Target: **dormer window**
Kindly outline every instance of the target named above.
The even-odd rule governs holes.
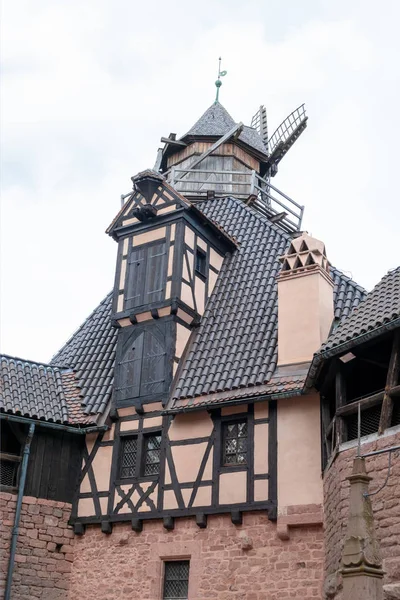
[[[196,258],[195,267],[196,273],[200,275],[205,278],[206,278],[207,274],[207,257],[206,252],[199,248],[197,248],[196,251]]]

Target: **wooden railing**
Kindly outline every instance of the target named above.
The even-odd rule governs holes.
[[[207,198],[210,192],[214,192],[215,196],[230,196],[243,199],[249,204],[272,221],[278,223],[284,230],[292,232],[300,230],[304,211],[304,207],[297,203],[270,183],[269,179],[264,178],[254,171],[217,171],[198,168],[194,169],[185,169],[174,166],[165,174],[169,183],[178,191],[192,201],[201,201]]]

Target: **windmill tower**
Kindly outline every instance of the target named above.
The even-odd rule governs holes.
[[[158,151],[154,170],[163,175],[174,188],[193,203],[203,201],[207,198],[230,196],[242,199],[287,231],[292,232],[300,230],[304,207],[297,203],[271,184],[271,178],[277,173],[278,165],[306,127],[307,121],[304,104],[290,114],[269,137],[266,110],[262,105],[252,119],[249,127],[241,122],[237,123],[217,100],[213,103],[187,133],[178,139],[175,133],[161,139],[165,146]],[[218,82],[217,95],[221,83],[219,78]]]

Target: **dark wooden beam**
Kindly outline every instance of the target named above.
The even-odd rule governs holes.
[[[161,137],[161,139],[160,141],[166,144],[168,144],[181,147],[187,147],[187,144],[184,142],[170,138],[165,137]]]
[[[75,535],[79,535],[80,536],[84,534],[85,532],[85,525],[82,523],[76,522],[78,523],[74,523],[73,527],[73,531]]]
[[[196,523],[199,528],[206,528],[207,526],[207,515],[206,515],[203,513],[199,513],[197,514],[196,515]]]
[[[380,402],[381,402],[384,396],[384,392],[383,391],[376,393],[349,404],[342,407],[337,410],[337,416],[346,416],[358,412],[358,405],[360,404],[362,410],[374,406]]]
[[[132,530],[137,532],[141,532],[143,528],[143,521],[140,519],[136,518],[132,518],[131,523]]]
[[[233,524],[237,525],[241,525],[242,523],[242,512],[240,511],[234,510],[232,511],[231,512],[231,520]]]
[[[166,530],[170,531],[174,529],[174,518],[170,516],[163,518],[163,525]]]
[[[386,383],[385,392],[383,400],[381,415],[378,433],[380,436],[391,424],[393,409],[393,400],[389,393],[391,389],[398,384],[400,365],[400,332],[398,329],[394,334],[392,349],[387,376]]]
[[[111,534],[112,532],[112,523],[108,521],[102,521],[101,524],[101,531],[106,534]]]

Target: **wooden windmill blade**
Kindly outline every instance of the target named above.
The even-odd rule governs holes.
[[[251,127],[257,130],[261,137],[267,150],[268,148],[268,134],[267,115],[265,106],[261,105],[258,110],[252,118],[251,121]]]
[[[306,115],[305,106],[303,103],[289,115],[278,127],[269,139],[268,143],[270,153],[268,162],[271,175],[276,173],[278,164],[305,129],[307,125],[308,118]]]

